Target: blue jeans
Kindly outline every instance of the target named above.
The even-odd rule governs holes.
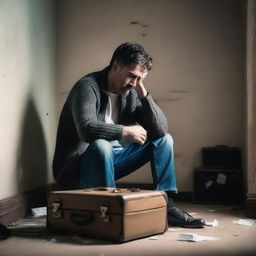
[[[103,187],[115,187],[115,181],[135,171],[146,163],[150,161],[153,180],[156,191],[157,190],[171,191],[176,193],[177,191],[174,161],[173,140],[170,134],[167,135],[158,139],[146,141],[143,145],[135,143],[131,143],[124,147],[113,147],[109,141],[102,139],[98,139],[90,143],[88,147],[82,156],[82,157],[79,169],[79,181],[78,188]]]

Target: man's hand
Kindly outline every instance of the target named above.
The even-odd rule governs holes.
[[[140,99],[146,96],[147,95],[147,91],[143,83],[143,79],[139,79],[137,82],[135,89],[137,92]]]
[[[147,132],[142,126],[138,125],[133,125],[135,126],[124,126],[123,129],[123,138],[129,140],[129,141],[138,143],[142,145],[143,144],[144,144],[147,138]]]

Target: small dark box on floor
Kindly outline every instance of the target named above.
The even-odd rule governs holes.
[[[195,169],[194,176],[194,202],[224,203],[237,203],[241,202],[243,198],[242,187],[242,174],[240,169],[215,168],[207,166],[208,167],[199,167]]]
[[[230,168],[242,168],[241,151],[239,148],[226,146],[227,145],[217,145],[213,147],[203,147],[202,150],[202,154],[203,166],[220,166]]]

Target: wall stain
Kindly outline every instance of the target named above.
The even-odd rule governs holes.
[[[148,32],[147,30],[150,26],[147,24],[145,24],[139,21],[132,21],[131,20],[130,25],[136,26],[140,26],[138,27],[142,28],[142,32],[140,32],[138,36],[144,37],[148,36]]]
[[[140,26],[144,28],[146,28],[151,27],[147,24],[145,24],[141,22],[137,21],[131,21],[130,24],[132,25],[136,25]]]

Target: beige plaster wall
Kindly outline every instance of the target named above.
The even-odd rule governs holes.
[[[48,0],[0,0],[0,86],[1,90],[0,97],[0,140],[1,144],[0,149],[0,200],[45,184],[52,180],[51,165],[56,129],[56,118],[55,65],[55,36],[54,1]]]
[[[246,191],[249,195],[253,195],[255,201],[256,193],[256,143],[255,145],[256,137],[256,0],[248,0],[247,13],[247,72],[246,76],[247,86],[247,104],[246,108],[247,112],[246,120],[247,124],[247,135],[246,139],[247,155],[247,191]]]
[[[59,105],[57,109],[59,113],[71,87],[84,74],[104,68],[109,62],[114,49],[121,43],[127,41],[135,41],[142,44],[154,58],[154,66],[145,82],[149,91],[155,98],[166,113],[169,123],[169,132],[173,135],[175,142],[175,157],[178,186],[181,191],[193,191],[193,169],[201,164],[200,148],[204,146],[212,146],[216,144],[226,144],[230,146],[243,146],[243,99],[244,95],[243,74],[243,48],[241,6],[240,1],[232,0],[215,1],[195,0],[132,0],[128,1],[118,0],[62,0],[57,2],[58,15],[57,20],[57,80]],[[129,176],[121,181],[145,183],[152,181],[148,165],[141,170]]]

